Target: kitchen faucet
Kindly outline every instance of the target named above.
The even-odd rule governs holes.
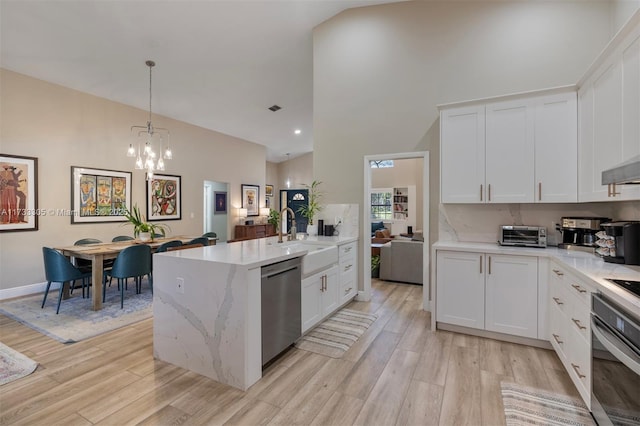
[[[286,216],[287,212],[290,212],[292,217],[291,234],[288,236],[288,240],[295,239],[297,230],[296,229],[295,213],[291,208],[286,207],[281,210],[280,215],[280,221],[278,224],[278,243],[283,243],[282,225],[282,221],[283,217],[286,221]]]

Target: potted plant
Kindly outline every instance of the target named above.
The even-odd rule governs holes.
[[[380,259],[380,255],[372,255],[371,258],[371,277],[374,278],[379,278]]]
[[[270,210],[267,221],[268,224],[273,225],[275,233],[278,229],[279,218],[280,220],[280,215],[278,211],[273,209],[270,209]]]
[[[320,204],[320,200],[324,193],[320,191],[319,186],[322,182],[314,180],[310,185],[305,184],[303,185],[308,191],[308,203],[299,207],[298,212],[304,217],[308,219],[307,232],[308,235],[317,235],[317,224],[314,223],[314,218],[316,214],[322,210],[322,206]]]
[[[157,233],[165,237],[167,226],[162,224],[154,224],[147,222],[142,214],[141,214],[138,206],[134,205],[131,211],[124,207],[124,215],[129,222],[134,226],[134,237],[138,238],[139,237],[141,241],[151,241]]]

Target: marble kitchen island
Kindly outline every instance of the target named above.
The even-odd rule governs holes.
[[[261,296],[261,267],[279,262],[306,255],[309,247],[294,241],[279,244],[276,237],[272,237],[226,244],[155,254],[153,259],[154,281],[153,313],[154,317],[153,347],[154,357],[243,390],[247,389],[262,377]],[[315,244],[338,245],[345,238],[335,237],[316,237]]]

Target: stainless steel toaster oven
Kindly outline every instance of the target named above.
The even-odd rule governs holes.
[[[500,228],[498,244],[506,246],[540,247],[538,248],[547,247],[547,233],[545,227],[536,226],[514,225],[502,225]]]

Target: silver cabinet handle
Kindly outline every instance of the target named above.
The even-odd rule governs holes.
[[[620,195],[620,193],[616,191],[616,184],[614,183],[610,184],[608,184],[608,197],[615,197],[616,195]]]
[[[352,287],[348,287],[350,288],[344,290],[345,294],[348,294],[352,289]]]
[[[491,184],[488,184],[488,201],[491,201]]]
[[[552,335],[557,343],[559,344],[563,344],[563,341],[559,339],[560,336],[556,334],[552,334]]]
[[[490,276],[491,272],[491,256],[488,256],[488,273]]]
[[[538,190],[539,194],[538,196],[538,200],[541,201],[542,189],[542,184],[540,181],[538,185]]]
[[[572,284],[572,287],[578,291],[580,293],[585,293],[586,291],[586,290],[582,288],[578,285],[576,284]]]
[[[556,275],[561,276],[565,275],[564,274],[564,272],[563,274],[560,270],[554,269],[553,270],[553,271]]]
[[[343,250],[346,252],[347,252],[351,251],[352,247],[350,246],[348,247],[347,247]]]
[[[572,320],[576,325],[579,329],[583,330],[586,329],[586,326],[583,326],[580,322],[579,320],[572,318]]]
[[[347,271],[351,269],[353,265],[352,264],[348,264],[350,265],[346,265],[344,268],[344,271]]]
[[[556,297],[553,297],[553,299],[556,303],[558,305],[563,305],[564,303],[560,301],[560,299]]]
[[[481,254],[480,259],[480,274],[484,273],[483,272],[483,257]]]
[[[483,184],[480,184],[480,201],[483,201]]]
[[[574,370],[580,379],[587,377],[579,372],[581,371],[579,370],[580,366],[575,364],[571,363],[571,365]]]

